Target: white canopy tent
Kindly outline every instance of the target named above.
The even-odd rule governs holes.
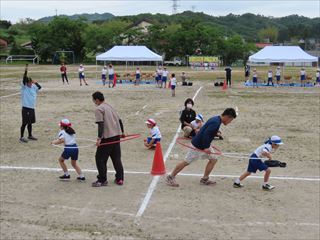
[[[159,55],[155,53],[146,47],[144,46],[114,46],[114,47],[107,51],[107,52],[100,54],[96,56],[96,61],[122,61],[126,62],[133,61],[131,62],[138,61],[149,61],[162,62],[162,56]]]
[[[263,49],[249,57],[249,62],[255,63],[259,62],[260,63],[307,63],[318,62],[318,58],[311,55],[310,55],[302,50],[299,46],[267,46],[263,48]]]

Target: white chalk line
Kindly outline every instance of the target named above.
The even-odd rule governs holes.
[[[43,171],[54,172],[58,172],[62,171],[61,168],[38,167],[13,166],[0,166],[0,170],[18,170]],[[286,180],[307,181],[320,181],[320,179],[317,175],[315,178],[314,176],[310,177],[301,177],[281,176],[271,176],[270,179],[282,180]],[[225,174],[211,174],[210,177],[225,178],[236,178],[240,175]],[[125,174],[142,175],[150,175],[150,172],[138,171],[125,171]],[[179,173],[179,176],[203,177],[203,174],[193,173]],[[82,169],[82,172],[93,173],[97,173],[97,170],[93,169]],[[250,176],[247,178],[258,179],[263,179],[263,176]],[[113,170],[109,170],[108,173],[115,173],[115,171]],[[74,168],[67,171],[74,172],[75,172]]]
[[[144,198],[136,215],[134,223],[139,224],[140,219],[142,216],[144,212],[147,207],[153,193],[160,178],[160,176],[154,176],[149,186],[146,194]],[[181,130],[181,124],[179,124],[176,133],[173,138],[164,156],[164,161],[165,163],[167,159],[175,144],[179,134]],[[194,96],[193,95],[193,99],[194,101],[196,97],[203,87],[201,86],[196,92]]]
[[[142,111],[149,105],[144,105],[141,110],[138,110],[135,114],[135,115],[139,115],[141,111]]]
[[[0,100],[2,98],[4,98],[17,95],[21,93],[19,91],[18,93],[10,94],[11,95],[0,96]]]

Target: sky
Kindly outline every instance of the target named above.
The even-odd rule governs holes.
[[[26,18],[37,19],[48,16],[58,15],[62,14],[69,15],[85,13],[103,13],[108,12],[117,16],[134,15],[141,13],[153,13],[173,14],[173,1],[167,0],[97,0],[35,0],[31,1],[27,0],[0,0],[0,16],[1,20],[8,20],[14,23]],[[311,18],[320,17],[320,0],[249,0],[245,1],[239,0],[177,0],[177,13],[189,10],[199,12],[203,12],[210,15],[217,16],[224,16],[231,13],[238,15],[246,13],[260,14],[266,16],[281,17],[296,14]]]

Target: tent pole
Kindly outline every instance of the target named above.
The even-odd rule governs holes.
[[[96,81],[97,79],[97,59],[96,61]]]

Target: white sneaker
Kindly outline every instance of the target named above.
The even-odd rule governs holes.
[[[262,186],[263,191],[264,190],[268,190],[267,191],[271,190],[275,188],[276,187],[269,184],[266,184]]]

